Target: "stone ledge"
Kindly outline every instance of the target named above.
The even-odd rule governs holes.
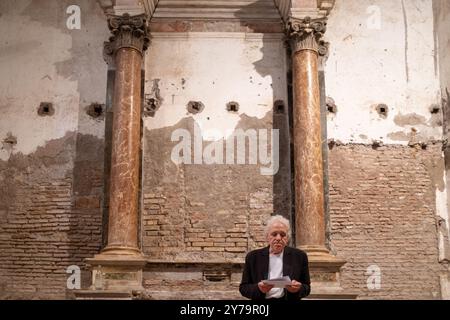
[[[310,295],[304,300],[356,300],[359,294],[350,290],[346,290],[339,286],[335,283],[326,283],[328,282],[318,283],[313,281],[311,284],[312,289]]]
[[[96,255],[92,258],[85,259],[86,264],[90,266],[114,266],[135,267],[142,267],[146,264],[146,260],[141,256],[125,255],[101,254]]]
[[[302,299],[305,300],[356,300],[358,296],[358,294],[354,293],[348,293],[342,292],[344,293],[321,293],[311,294],[306,298]]]
[[[188,260],[170,261],[162,260],[146,259],[146,263],[145,267],[149,267],[156,266],[154,267],[165,266],[178,267],[189,266],[193,267],[216,266],[220,266],[222,265],[230,267],[243,267],[245,263],[244,260],[238,261],[224,261],[226,260],[221,261],[217,260],[218,261],[186,261]]]
[[[133,296],[131,290],[129,292],[125,291],[113,291],[93,290],[78,290],[74,292],[77,301],[78,300],[132,300]]]

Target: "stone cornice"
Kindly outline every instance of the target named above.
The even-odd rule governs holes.
[[[112,56],[118,49],[125,48],[133,48],[143,54],[148,47],[150,41],[148,36],[149,32],[147,22],[147,16],[144,14],[135,16],[131,16],[128,14],[123,14],[122,16],[112,15],[108,15],[108,27],[112,34],[108,42],[105,42],[104,47],[104,54],[107,56]]]
[[[299,19],[307,17],[318,18],[323,18],[328,16],[333,8],[335,4],[335,0],[306,0],[302,1],[288,0],[273,0],[278,10],[283,21],[287,22],[291,16]]]
[[[148,18],[151,19],[155,10],[159,0],[105,0],[97,0],[97,2],[102,9],[106,15],[114,14],[117,15],[121,15],[127,13],[131,15],[147,14]]]
[[[150,19],[152,18],[158,4],[159,0],[144,0],[143,3],[145,10],[146,13]]]
[[[115,11],[113,10],[114,2],[113,0],[112,0],[97,0],[97,2],[102,10],[103,10],[105,14],[111,14]]]
[[[320,14],[326,17],[327,16],[329,15],[331,10],[333,9],[335,4],[335,0],[317,0],[318,2],[318,9],[320,10]]]
[[[157,14],[158,18],[182,18],[187,19],[192,18],[196,19],[239,18],[244,18],[270,19],[274,18],[274,11],[270,10],[270,1],[278,10],[279,15],[285,23],[290,17],[301,18],[308,16],[315,18],[321,18],[329,15],[335,4],[335,0],[308,0],[314,4],[304,2],[308,4],[296,4],[291,0],[232,0],[216,1],[194,0],[143,0],[139,1],[135,0],[97,0],[100,7],[104,10],[105,14],[113,14],[120,15],[124,13],[128,13],[134,15],[145,12],[150,20],[155,13],[157,7],[160,7]],[[243,10],[235,8],[243,8]]]
[[[185,0],[159,0],[153,16],[154,19],[163,20],[171,20],[175,19],[180,20],[242,20],[273,21],[280,21],[280,16],[273,0]]]
[[[294,53],[301,50],[312,50],[321,55],[326,55],[327,51],[327,44],[321,39],[326,31],[327,20],[326,18],[314,19],[307,17],[303,19],[298,19],[290,17],[286,24],[286,34],[291,46],[292,52]]]

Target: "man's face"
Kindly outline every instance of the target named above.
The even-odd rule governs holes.
[[[279,222],[275,222],[269,229],[267,237],[268,237],[268,242],[270,246],[270,253],[277,254],[281,253],[287,244],[288,242],[288,229],[284,224]]]

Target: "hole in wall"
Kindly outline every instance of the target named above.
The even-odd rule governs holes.
[[[332,97],[327,97],[326,100],[326,104],[327,112],[331,114],[336,114],[337,112],[337,107],[335,103],[334,99],[330,98]]]
[[[431,116],[429,123],[432,127],[442,127],[443,125],[443,120],[444,120],[442,116],[442,110],[445,110],[440,105],[436,104],[432,104],[429,108],[429,109]]]
[[[203,111],[204,110],[204,106],[202,102],[198,101],[190,101],[187,106],[187,108],[188,112],[193,114],[197,114]]]
[[[203,273],[203,277],[204,281],[219,282],[232,279],[231,278],[231,272],[227,270],[204,270]]]
[[[9,153],[11,153],[16,145],[17,145],[17,138],[14,136],[13,136],[11,132],[8,132],[6,138],[3,139],[1,148],[0,149],[0,150],[4,150]],[[0,214],[1,216],[1,212],[0,210]]]
[[[274,103],[274,110],[275,114],[284,114],[285,112],[285,105],[283,100],[276,100]]]
[[[148,109],[154,111],[158,108],[157,107],[156,100],[153,98],[152,98],[148,100]]]
[[[160,100],[156,98],[150,97],[146,97],[144,102],[144,106],[143,115],[145,116],[149,116],[154,117],[156,112],[159,108],[161,104]]]
[[[439,105],[432,105],[430,108],[430,113],[433,114],[439,114],[441,109]]]
[[[372,143],[372,149],[376,150],[381,147],[383,146],[383,142],[379,140],[373,140]]]
[[[336,145],[336,141],[334,139],[330,139],[328,142],[328,146],[329,150],[332,150]]]
[[[41,116],[50,116],[54,115],[55,110],[54,109],[53,104],[50,102],[41,102],[39,107],[38,110],[38,115]]]
[[[8,136],[2,141],[5,143],[12,145],[16,145],[17,143],[17,138],[13,136],[12,135],[10,132],[6,135]]]
[[[385,104],[379,104],[376,106],[376,110],[380,117],[384,119],[386,119],[388,115],[389,107]]]
[[[91,117],[95,119],[103,119],[104,117],[105,105],[97,103],[93,103],[86,108],[86,113]]]
[[[239,108],[239,103],[235,102],[236,101],[232,101],[228,103],[227,103],[226,107],[227,111],[232,112],[238,112]]]

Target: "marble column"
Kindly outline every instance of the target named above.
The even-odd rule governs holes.
[[[319,57],[326,54],[327,46],[321,39],[326,29],[326,18],[318,19],[307,18],[302,19],[290,18],[286,26],[287,35],[290,42],[292,55],[293,97],[293,129],[294,151],[295,189],[295,208],[296,246],[308,253],[312,290],[309,299],[355,299],[357,294],[344,290],[340,283],[340,269],[347,262],[330,253],[326,246],[324,195],[323,161],[320,104],[319,65]]]
[[[138,245],[138,229],[139,224],[138,211],[139,179],[140,166],[141,78],[141,70],[144,53],[149,44],[147,20],[146,15],[132,16],[125,14],[121,16],[108,15],[108,25],[112,35],[104,47],[104,57],[108,64],[112,64],[115,69],[115,79],[112,103],[113,114],[110,183],[108,222],[108,237],[106,246],[99,254],[85,260],[87,265],[92,269],[92,283],[89,289],[75,292],[77,299],[130,299],[137,293],[143,292],[143,271],[147,262]]]
[[[149,44],[148,29],[145,15],[132,16],[125,14],[121,16],[109,16],[108,25],[112,35],[109,42],[105,42],[105,54],[111,56],[116,69],[113,102],[113,114],[112,145],[109,204],[108,238],[107,245],[101,253],[128,255],[137,255],[141,254],[138,244],[138,206],[140,159],[141,84],[141,70],[143,55]]]
[[[291,18],[287,25],[287,30],[292,52],[293,100],[293,125],[294,153],[295,185],[295,200],[296,210],[295,214],[296,234],[296,245],[308,252],[317,252],[328,253],[325,243],[325,226],[322,147],[320,109],[320,92],[318,70],[319,53],[326,49],[322,44],[321,38],[326,30],[326,19],[297,19]]]

